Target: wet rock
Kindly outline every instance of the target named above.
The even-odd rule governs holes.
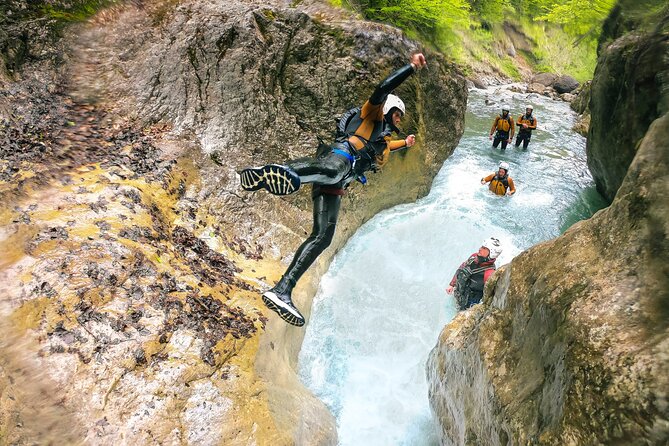
[[[629,33],[601,49],[591,89],[590,109],[591,113],[591,124],[586,149],[588,160],[588,166],[593,175],[599,192],[609,201],[613,200],[637,151],[638,147],[650,124],[659,117],[663,110],[662,101],[668,87],[667,75],[662,73],[669,73],[669,62],[665,56],[669,51],[669,42],[666,38],[666,30],[658,29],[643,33]]]
[[[543,94],[547,89],[547,88],[544,84],[538,83],[530,83],[527,87],[527,92],[530,93],[534,93]]]
[[[557,74],[544,72],[545,73],[539,73],[532,77],[530,84],[540,84],[544,86],[552,86],[554,82],[557,78]]]
[[[561,94],[565,93],[569,93],[575,90],[579,85],[578,81],[572,77],[567,75],[562,75],[557,77],[552,84],[552,86],[557,92]]]
[[[564,93],[559,96],[561,100],[565,101],[566,102],[572,102],[576,97],[575,95],[568,93]]]

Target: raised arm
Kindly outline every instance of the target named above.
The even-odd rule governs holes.
[[[384,103],[388,95],[411,75],[416,71],[427,65],[425,57],[422,53],[416,53],[411,56],[410,63],[394,72],[385,79],[376,87],[369,100],[372,105],[379,105]]]

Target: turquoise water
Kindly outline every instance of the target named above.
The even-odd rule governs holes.
[[[415,203],[399,206],[380,213],[360,228],[337,255],[322,280],[316,296],[299,360],[299,373],[305,385],[324,401],[337,418],[339,445],[439,445],[427,397],[425,362],[442,328],[456,314],[453,298],[444,291],[459,264],[476,251],[485,238],[496,235],[505,246],[497,264],[507,263],[517,254],[537,243],[556,237],[574,223],[589,217],[606,204],[597,192],[586,166],[585,139],[571,130],[575,117],[568,104],[533,95],[513,93],[503,88],[470,91],[465,132],[457,149],[445,163],[434,181],[429,195]],[[530,101],[539,124],[527,151],[510,146],[505,152],[491,149],[488,132],[502,100],[510,106],[515,119]],[[512,197],[494,196],[478,181],[495,170],[502,159],[510,164],[510,175],[516,183],[517,193]]]

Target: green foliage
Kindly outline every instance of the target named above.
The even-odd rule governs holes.
[[[467,0],[349,0],[351,6],[362,13],[368,19],[390,23],[405,30],[410,30],[432,43],[438,43],[449,35],[455,27],[460,27],[468,25],[469,7]]]
[[[546,13],[535,18],[539,20],[561,25],[567,33],[580,39],[588,37],[593,41],[598,37],[603,22],[615,4],[615,0],[559,0],[546,8]]]

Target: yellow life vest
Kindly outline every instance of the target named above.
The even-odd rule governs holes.
[[[508,132],[510,129],[510,119],[511,119],[509,115],[505,118],[500,115],[497,118],[497,130],[502,130],[500,131]]]

